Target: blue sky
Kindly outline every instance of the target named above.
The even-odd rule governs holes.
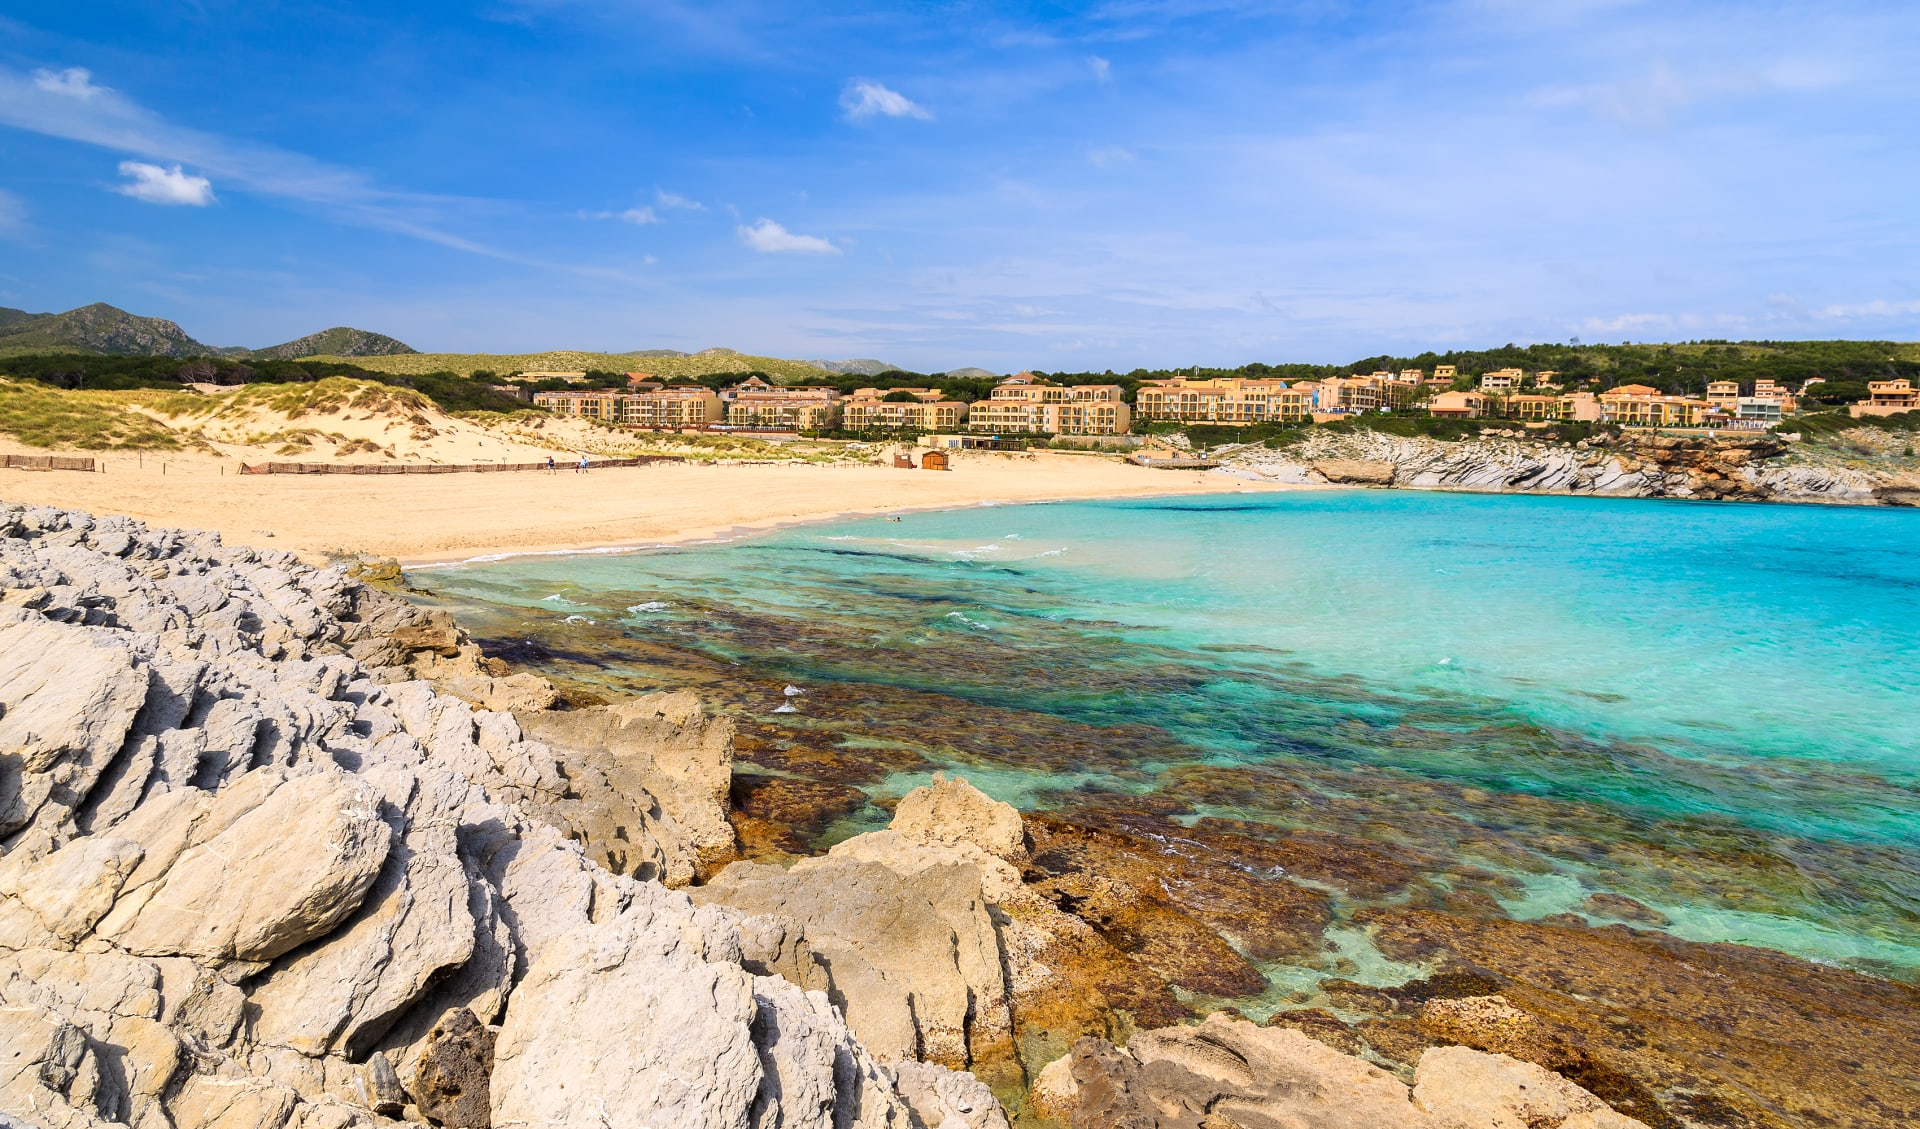
[[[1164,0],[1063,4],[505,1],[474,4],[12,2],[0,10],[0,304],[50,311],[98,300],[178,321],[201,341],[260,346],[340,323],[391,333],[426,351],[729,347],[794,357],[877,356],[905,366],[1070,369],[1307,360],[1530,341],[1920,336],[1920,4],[1497,0],[1353,4]]]

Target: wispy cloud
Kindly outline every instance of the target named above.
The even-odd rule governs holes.
[[[737,230],[739,237],[754,250],[765,253],[841,254],[841,250],[824,238],[793,233],[773,220],[763,218],[753,225],[741,225]]]
[[[1135,154],[1124,147],[1113,146],[1093,150],[1088,153],[1088,158],[1096,167],[1109,168],[1131,162],[1135,159]]]
[[[92,84],[90,70],[78,67],[71,67],[56,71],[44,68],[35,71],[33,77],[34,86],[43,91],[83,100],[89,100],[106,93],[105,89]]]
[[[1848,320],[1870,318],[1902,317],[1920,314],[1920,300],[1897,301],[1878,299],[1872,301],[1850,304],[1834,304],[1819,308],[1817,316],[1828,319]]]
[[[1598,116],[1629,125],[1662,125],[1678,113],[1709,100],[1804,92],[1831,87],[1845,80],[1845,76],[1831,66],[1808,60],[1782,59],[1759,65],[1748,63],[1721,67],[1694,65],[1681,68],[1659,59],[1636,73],[1591,84],[1549,87],[1536,91],[1531,98],[1536,105],[1584,107]]]
[[[840,96],[840,104],[850,120],[860,120],[876,116],[930,120],[932,115],[928,110],[899,93],[877,82],[866,80],[858,80],[848,84]]]
[[[28,227],[26,205],[20,198],[4,190],[0,190],[0,237],[16,237],[24,234]]]
[[[109,87],[97,84],[87,68],[41,69],[27,75],[0,66],[0,124],[196,169],[232,187],[317,208],[339,221],[407,236],[459,250],[519,262],[517,257],[445,231],[438,226],[443,210],[462,201],[381,188],[357,171],[328,164],[299,153],[177,126]]]
[[[213,204],[215,199],[210,180],[205,177],[186,174],[178,164],[169,168],[137,161],[122,161],[117,170],[130,180],[114,189],[121,194],[153,204],[204,207]]]
[[[1111,69],[1111,62],[1106,58],[1098,56],[1088,56],[1087,63],[1096,80],[1103,84],[1110,82],[1112,78]]]
[[[661,219],[651,206],[636,206],[622,211],[606,210],[580,213],[581,218],[592,220],[616,220],[638,226],[660,223]]]
[[[702,202],[662,189],[655,192],[656,203],[660,208],[670,210],[705,211],[706,207]]]

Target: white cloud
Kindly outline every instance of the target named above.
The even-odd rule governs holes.
[[[1101,168],[1109,168],[1135,160],[1135,154],[1127,149],[1115,146],[1093,150],[1088,153],[1088,159],[1095,165]]]
[[[754,250],[766,253],[792,253],[841,254],[840,250],[824,238],[791,233],[780,224],[769,219],[763,218],[751,226],[743,225],[736,229],[741,239]]]
[[[216,201],[208,178],[184,173],[179,164],[168,168],[137,161],[122,161],[117,170],[131,180],[115,189],[121,194],[153,204],[204,207]]]
[[[33,73],[33,84],[40,90],[85,101],[105,93],[105,89],[91,84],[91,71],[80,67],[71,67],[58,71],[42,68]]]
[[[1920,314],[1920,300],[1910,301],[1890,301],[1883,298],[1862,303],[1829,305],[1818,310],[1816,316],[1829,319],[1881,318]]]
[[[578,213],[579,218],[589,220],[616,220],[638,226],[664,222],[651,206],[636,206],[620,211],[605,210],[589,212],[583,211]]]
[[[1088,56],[1087,63],[1097,81],[1104,84],[1111,81],[1111,61],[1099,56]]]
[[[932,114],[922,106],[877,82],[860,80],[849,84],[841,94],[840,103],[850,120],[860,120],[878,115],[896,118],[909,117],[924,120],[931,120]]]
[[[656,190],[656,202],[660,208],[672,210],[705,211],[707,207],[700,202],[665,190]]]

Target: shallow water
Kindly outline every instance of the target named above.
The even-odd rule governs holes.
[[[1891,510],[1345,491],[976,508],[790,529],[730,544],[619,555],[514,558],[415,573],[493,645],[573,678],[625,689],[690,684],[760,723],[783,751],[828,743],[866,793],[884,801],[949,766],[1028,811],[1155,798],[1184,821],[1239,820],[1352,834],[1489,873],[1484,887],[1516,918],[1580,911],[1593,892],[1624,893],[1665,914],[1676,936],[1756,944],[1909,979],[1920,969],[1920,512]],[[829,840],[885,819],[869,807],[827,830]],[[787,682],[807,690],[781,715]]]

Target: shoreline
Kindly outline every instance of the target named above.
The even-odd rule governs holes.
[[[34,472],[0,475],[0,499],[105,514],[123,514],[156,526],[217,530],[229,544],[289,550],[315,562],[362,554],[419,567],[522,555],[637,551],[704,540],[731,539],[781,527],[856,517],[1002,504],[1327,488],[1154,470],[1115,459],[1041,453],[1010,455],[967,452],[949,472],[908,471],[865,463],[673,464],[556,474],[376,476],[239,476],[219,473],[224,460],[169,457],[133,469],[119,463],[106,473]]]
[[[1230,489],[1214,488],[1103,495],[1078,495],[1009,499],[990,498],[967,502],[845,510],[786,518],[744,522],[725,527],[693,529],[639,543],[621,542],[567,544],[536,547],[511,547],[495,552],[466,556],[435,554],[396,560],[402,569],[431,570],[541,556],[617,555],[700,545],[724,544],[789,529],[876,517],[944,512],[983,507],[1025,507],[1088,501],[1185,497],[1226,493],[1259,493],[1355,489],[1337,484],[1248,484]]]

